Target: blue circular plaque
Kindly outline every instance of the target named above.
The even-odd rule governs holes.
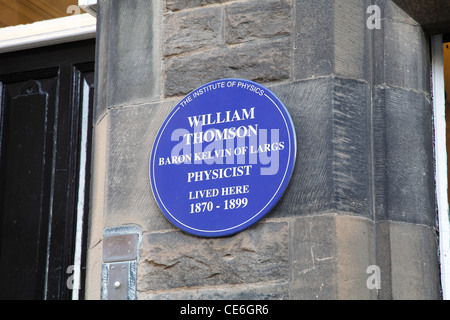
[[[287,110],[280,100],[265,87],[251,81],[239,79],[222,79],[204,85],[191,92],[178,103],[165,120],[156,137],[150,159],[150,177],[152,189],[157,203],[168,220],[183,231],[199,236],[210,237],[219,237],[231,235],[244,230],[258,221],[274,207],[281,197],[287,186],[292,174],[296,157],[296,138],[293,123]]]

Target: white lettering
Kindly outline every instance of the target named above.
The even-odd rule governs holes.
[[[376,289],[379,290],[381,289],[381,276],[380,267],[376,265],[372,265],[367,268],[366,273],[372,275],[367,279],[366,284],[367,288],[370,290]]]
[[[200,123],[204,126],[238,121],[242,121],[256,118],[254,112],[255,108],[254,107],[249,110],[245,109],[241,109],[241,111],[236,110],[232,113],[231,111],[226,111],[224,115],[220,112],[217,112],[213,117],[213,114],[206,114],[188,117],[188,120],[191,127],[198,126],[200,125]]]
[[[371,30],[376,29],[381,29],[381,10],[379,6],[375,5],[372,5],[367,8],[367,14],[371,14],[371,15],[367,20],[367,28]]]
[[[239,177],[244,176],[249,176],[252,165],[248,165],[246,166],[242,166],[223,168],[218,169],[208,170],[193,172],[187,172],[187,183],[193,182],[213,180],[225,178]]]

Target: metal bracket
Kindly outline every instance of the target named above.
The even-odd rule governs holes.
[[[103,262],[110,262],[129,261],[137,259],[137,247],[139,239],[139,235],[136,233],[129,234],[120,234],[104,235],[103,240]]]
[[[103,253],[102,276],[102,289],[101,298],[104,300],[137,300],[137,295],[136,284],[137,274],[138,250],[141,238],[141,233],[140,228],[133,226],[125,226],[106,230],[105,229],[103,239]]]
[[[128,295],[129,267],[129,263],[125,262],[126,263],[119,263],[111,264],[109,267],[108,295],[108,300],[128,300]]]

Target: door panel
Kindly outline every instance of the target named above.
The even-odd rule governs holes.
[[[83,105],[83,94],[93,95],[93,78],[95,41],[82,41],[75,43],[67,44],[9,54],[0,55],[0,91],[1,95],[0,126],[0,299],[71,299],[71,288],[67,284],[69,266],[74,265],[74,260],[79,174],[79,162],[81,127],[81,111],[87,107],[91,115],[93,99],[89,99],[88,105]]]
[[[11,289],[7,292],[10,298],[19,298],[24,291],[26,298],[43,298],[42,279],[36,278],[33,274],[42,273],[45,269],[46,235],[48,231],[49,205],[49,192],[42,192],[50,190],[49,181],[49,175],[51,171],[53,142],[54,106],[50,105],[49,96],[55,96],[54,86],[55,78],[38,81],[24,81],[5,86],[5,94],[13,96],[5,101],[5,123],[8,127],[4,136],[3,152],[6,156],[4,167],[4,183],[2,214],[0,260],[0,283]],[[44,83],[50,87],[50,92],[42,92],[40,86]]]

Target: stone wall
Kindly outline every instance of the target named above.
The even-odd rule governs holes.
[[[253,80],[264,83],[275,81],[288,80],[291,76],[291,67],[293,20],[292,0],[270,1],[213,1],[205,2],[166,1],[164,5],[163,27],[163,63],[164,97],[184,95],[205,83],[216,79],[238,77]]]
[[[217,299],[375,299],[440,298],[434,201],[433,147],[429,79],[429,39],[418,24],[389,0],[245,0],[240,1],[222,0],[105,0],[99,2],[97,57],[97,107],[95,112],[94,179],[88,274],[88,297],[98,298],[100,287],[98,253],[101,247],[102,229],[136,224],[142,231],[137,278],[137,295],[139,299]],[[197,87],[212,80],[231,77],[250,79],[265,85],[283,101],[293,118],[298,144],[296,165],[291,182],[279,203],[263,220],[247,230],[231,237],[215,239],[202,239],[185,234],[173,227],[164,217],[153,198],[148,175],[149,160],[153,142],[160,125],[181,97]],[[370,30],[366,27],[367,7],[374,3],[382,7],[382,29]],[[378,265],[381,271],[381,290],[369,289],[367,267]]]

